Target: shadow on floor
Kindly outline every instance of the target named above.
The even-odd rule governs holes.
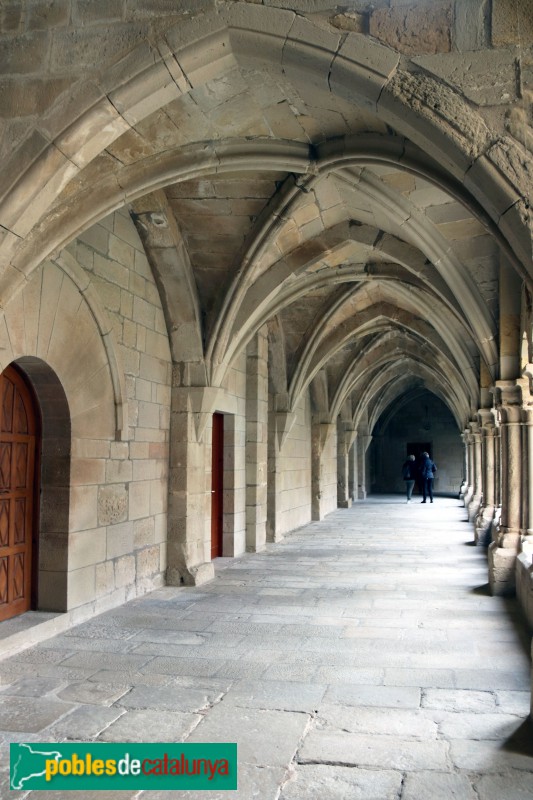
[[[490,596],[490,585],[491,584],[487,583],[480,586],[475,587],[471,590],[473,594],[481,595],[486,596]]]
[[[530,716],[520,726],[500,748],[505,751],[527,756],[533,756],[533,722]]]

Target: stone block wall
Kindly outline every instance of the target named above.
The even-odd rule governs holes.
[[[296,419],[281,450],[279,457],[280,484],[279,497],[280,510],[278,520],[278,534],[282,534],[306,524],[311,520],[311,420],[310,401],[307,395],[299,404],[296,409]]]
[[[166,526],[171,366],[166,326],[156,285],[135,228],[126,210],[112,215],[86,232],[67,249],[90,276],[113,327],[123,370],[128,411],[127,428],[121,442],[109,442],[109,455],[105,460],[105,480],[96,486],[96,518],[99,529],[104,530],[106,546],[94,566],[94,595],[99,598],[119,592],[117,599],[142,593],[162,584],[166,566]],[[78,448],[87,446],[87,440],[79,441],[73,439],[73,455]],[[90,590],[78,600],[90,601]]]
[[[153,276],[128,213],[119,211],[87,231],[52,262],[48,262],[37,270],[28,286],[11,300],[5,314],[11,345],[6,351],[6,364],[12,360],[33,361],[52,372],[64,391],[71,430],[68,528],[40,541],[39,606],[64,611],[88,606],[96,612],[162,585],[166,566],[166,530],[170,386],[170,358],[165,322]],[[42,515],[54,516],[45,487],[42,498]],[[49,456],[43,443],[43,471]],[[46,430],[48,410],[43,409],[43,426]],[[43,517],[44,530],[51,527]]]

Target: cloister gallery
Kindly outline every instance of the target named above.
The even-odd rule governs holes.
[[[296,528],[380,491],[403,492],[401,465],[408,453],[428,449],[437,463],[436,494],[463,497],[478,545],[488,547],[488,581],[493,595],[517,593],[523,612],[533,626],[533,292],[531,192],[533,177],[533,8],[531,0],[350,0],[338,7],[327,0],[105,0],[1,3],[0,346],[1,378],[0,620],[34,610],[62,612],[72,624],[163,585],[197,585],[213,578],[213,558],[262,550]]]

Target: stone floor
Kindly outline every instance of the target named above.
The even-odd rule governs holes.
[[[0,662],[0,798],[80,798],[80,792],[8,791],[8,742],[13,741],[238,741],[240,789],[236,792],[83,792],[84,800],[117,797],[156,800],[160,798],[270,800],[526,800],[533,797],[533,728],[527,720],[530,702],[530,639],[514,601],[488,596],[486,553],[472,544],[472,531],[457,500],[440,498],[425,508],[393,496],[373,498],[293,533],[264,553],[217,561],[216,580],[200,588],[166,588],[132,602]]]

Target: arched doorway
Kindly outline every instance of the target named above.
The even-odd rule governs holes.
[[[0,376],[0,622],[29,610],[35,603],[36,581],[32,576],[36,575],[37,557],[37,531],[38,465],[40,449],[40,416],[37,404],[29,387],[21,374],[12,366],[8,366]]]

